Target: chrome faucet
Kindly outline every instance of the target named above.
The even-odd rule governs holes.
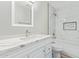
[[[56,39],[55,33],[51,34],[54,36],[52,37]]]
[[[30,32],[27,30],[26,31],[26,38],[28,36]]]

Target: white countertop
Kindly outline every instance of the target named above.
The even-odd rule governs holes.
[[[54,43],[53,45],[54,47],[62,50],[68,54],[70,56],[74,58],[79,58],[79,46],[78,45],[70,44],[66,42],[63,41],[65,40],[57,40],[55,45]]]
[[[41,40],[48,37],[52,37],[50,35],[40,34],[33,34],[27,37],[23,36],[22,37],[20,36],[21,37],[10,38],[2,40],[0,40],[0,51],[8,49],[19,46],[20,45],[24,44],[28,44],[34,42],[38,40]]]

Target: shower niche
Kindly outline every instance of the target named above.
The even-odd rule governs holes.
[[[33,27],[33,7],[31,2],[21,1],[12,1],[12,26],[18,26],[29,27]]]

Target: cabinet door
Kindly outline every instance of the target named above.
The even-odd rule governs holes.
[[[18,52],[16,48],[16,52],[12,55],[10,55],[7,57],[14,58],[23,58],[28,57],[27,54],[26,45],[21,45],[19,50],[18,48]]]
[[[15,55],[9,56],[11,58],[28,58],[28,56],[26,52],[26,50],[24,53],[24,51],[20,53]]]
[[[45,58],[45,55],[44,50],[45,50],[43,46],[42,48],[40,48],[36,49],[29,54],[29,58]]]
[[[24,48],[22,48],[19,46],[15,47],[10,49],[8,49],[4,51],[0,51],[0,56],[1,58],[5,58],[13,56],[16,54],[20,53],[20,51]]]
[[[45,47],[45,57],[48,58],[52,58],[52,44],[50,43],[51,44],[47,44]]]

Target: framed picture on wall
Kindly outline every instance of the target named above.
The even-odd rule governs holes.
[[[63,30],[77,30],[77,22],[75,21],[71,22],[64,22],[63,25]]]

